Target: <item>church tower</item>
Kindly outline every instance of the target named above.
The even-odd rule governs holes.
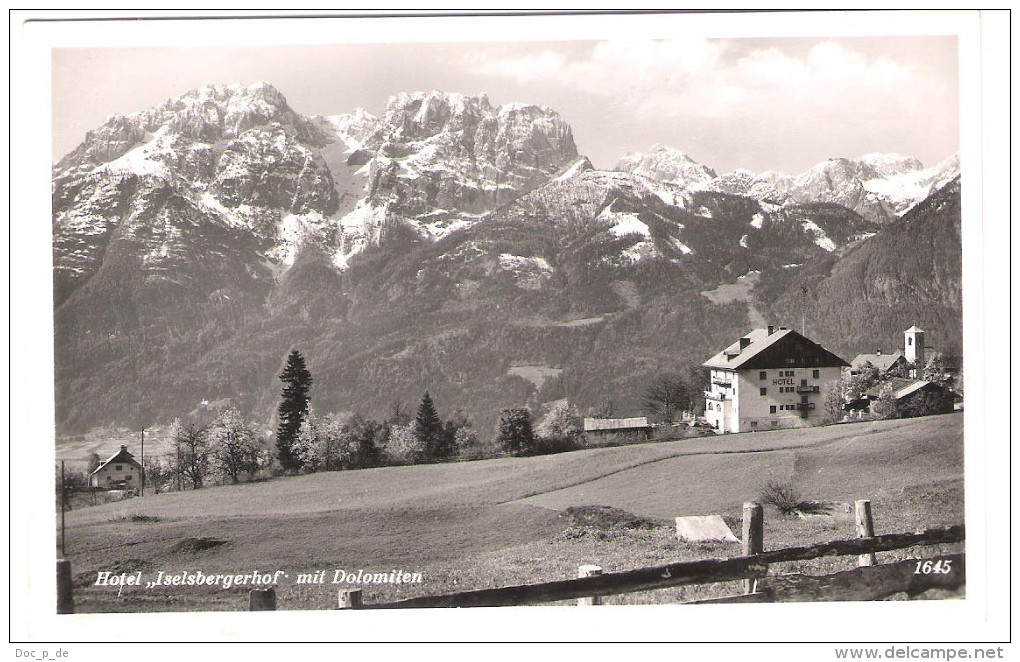
[[[904,332],[904,355],[906,360],[912,364],[918,375],[922,375],[925,365],[925,332],[916,326],[913,326]]]

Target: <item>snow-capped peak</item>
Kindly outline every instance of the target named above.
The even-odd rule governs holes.
[[[683,151],[656,143],[646,152],[631,152],[625,155],[613,169],[619,171],[629,172],[665,182],[673,183],[685,187],[691,187],[703,184],[715,178],[716,174],[712,169],[700,164]]]

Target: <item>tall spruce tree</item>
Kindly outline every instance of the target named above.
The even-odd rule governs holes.
[[[422,449],[423,459],[428,460],[441,458],[445,456],[444,441],[444,433],[442,424],[429,393],[426,391],[420,403],[414,426],[414,434]]]
[[[277,455],[281,466],[285,471],[301,469],[302,459],[295,446],[302,423],[308,414],[309,404],[309,393],[312,382],[312,378],[299,351],[293,349],[288,356],[287,364],[279,377],[285,386],[282,392],[282,398],[278,408]]]

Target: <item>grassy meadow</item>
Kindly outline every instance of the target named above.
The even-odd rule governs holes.
[[[756,498],[766,479],[791,483],[802,499],[848,502],[871,498],[877,534],[963,523],[963,414],[916,419],[868,422],[810,429],[753,433],[577,451],[549,456],[325,473],[148,496],[68,512],[66,548],[74,574],[77,611],[192,611],[245,609],[247,588],[94,586],[97,571],[142,572],[146,581],[159,572],[248,573],[282,570],[290,576],[278,585],[278,609],[321,609],[334,607],[338,585],[294,584],[297,574],[326,570],[330,580],[335,569],[385,573],[395,569],[422,573],[422,584],[361,585],[367,603],[431,594],[573,577],[579,564],[595,563],[607,572],[690,559],[738,555],[738,544],[685,544],[675,540],[672,517],[691,514],[721,514],[738,536],[742,503]],[[767,507],[765,522],[766,549],[854,536],[852,515],[841,512],[825,517],[786,517]],[[737,586],[712,585],[667,589],[609,597],[607,603],[679,602],[737,593]],[[823,573],[854,566],[855,557],[784,564],[771,571]],[[590,520],[573,508],[593,505],[614,507],[636,516]],[[919,549],[880,555],[885,561],[918,554]],[[921,550],[928,555],[952,548]]]

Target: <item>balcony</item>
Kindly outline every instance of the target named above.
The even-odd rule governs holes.
[[[796,386],[796,393],[800,394],[804,394],[819,393],[821,388],[818,386]]]
[[[704,391],[704,397],[709,400],[723,401],[732,400],[731,396],[728,394],[710,391]]]
[[[815,409],[815,403],[798,403],[797,408],[799,415],[803,418],[809,416],[810,411]]]
[[[712,379],[711,383],[718,386],[727,387],[727,388],[732,386],[732,379],[720,378],[717,377]]]

